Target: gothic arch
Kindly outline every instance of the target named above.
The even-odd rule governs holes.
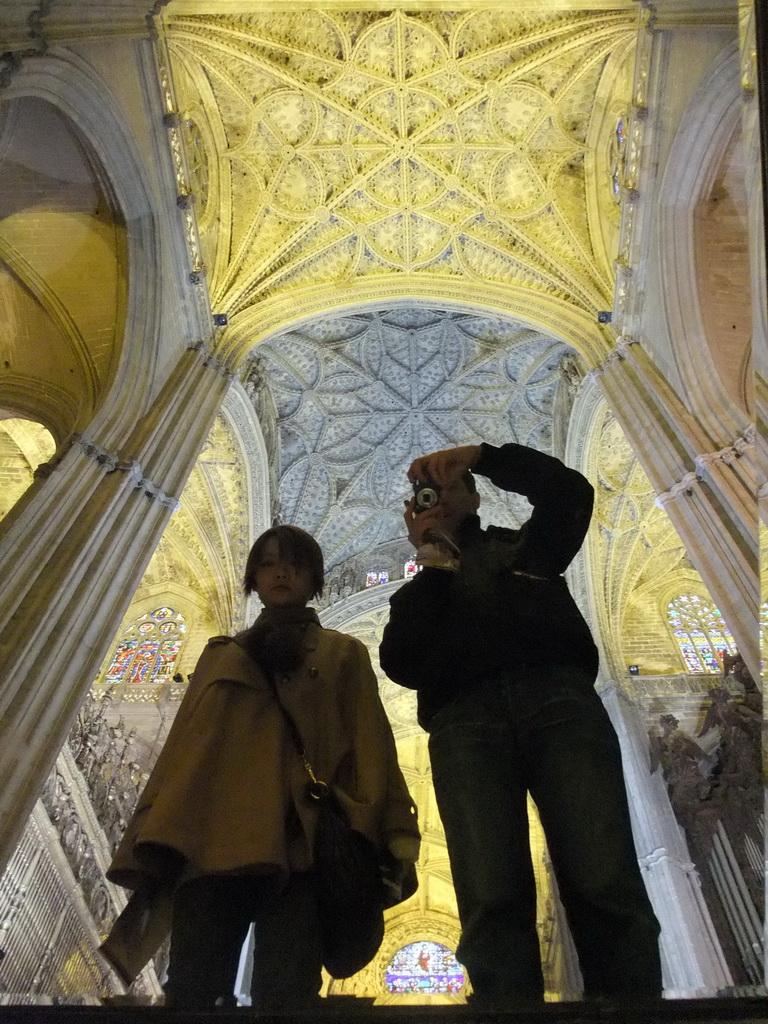
[[[273,497],[268,453],[262,428],[252,400],[241,383],[234,381],[223,403],[221,413],[228,421],[243,453],[244,491],[247,502],[247,526],[242,550],[238,554],[244,561],[251,547],[260,534],[271,526]],[[236,593],[235,606],[235,626],[247,627],[253,619],[255,610],[255,594],[246,600],[241,593],[240,582],[238,578],[235,582]]]
[[[5,327],[0,342],[3,357],[0,372],[0,393],[10,406],[24,403],[25,414],[44,419],[60,441],[74,428],[85,426],[107,390],[116,341],[122,329],[124,251],[122,218],[87,143],[72,121],[44,98],[30,95],[16,97],[0,106],[0,122],[3,126],[3,189],[0,201],[0,301],[4,308]],[[82,280],[89,280],[90,290],[83,294]],[[21,383],[19,402],[13,392]]]
[[[511,284],[503,288],[482,282],[448,281],[435,282],[387,276],[368,282],[352,282],[347,286],[297,288],[287,297],[266,300],[234,317],[218,343],[217,353],[231,365],[239,364],[252,349],[278,329],[282,330],[333,314],[338,315],[410,305],[453,310],[481,316],[489,315],[521,322],[563,341],[577,352],[588,369],[599,365],[611,349],[607,337],[597,325],[593,315],[563,299],[536,293],[522,286]]]
[[[694,229],[694,209],[710,189],[729,143],[740,122],[739,57],[737,44],[733,43],[722,52],[690,101],[673,142],[660,190],[658,207],[659,259],[672,356],[683,387],[682,395],[688,406],[708,428],[714,439],[725,441],[739,435],[749,424],[748,399],[744,391],[745,353],[739,359],[742,368],[740,394],[721,384],[702,318],[700,293],[697,283]]]
[[[638,661],[636,649],[646,649],[649,661],[668,669],[670,658],[663,639],[658,639],[658,593],[678,590],[692,577],[703,591],[704,583],[688,562],[686,550],[667,513],[657,505],[654,491],[629,442],[612,415],[594,380],[586,379],[574,404],[566,454],[566,462],[581,471],[595,487],[595,511],[583,551],[569,570],[573,592],[587,616],[599,648],[605,674],[627,685],[626,663]],[[629,630],[629,620],[643,622],[645,631],[640,637]]]
[[[621,611],[610,599],[610,588],[597,585],[606,574],[606,555],[603,538],[595,516],[587,534],[585,543],[567,573],[573,594],[589,624],[600,653],[601,664],[605,675],[618,681],[620,685],[625,676],[621,645]],[[606,416],[609,412],[608,405],[594,378],[589,375],[583,382],[575,399],[568,434],[565,457],[566,464],[580,471],[595,486],[595,505],[599,503],[599,447]]]
[[[162,343],[161,322],[163,295],[168,283],[158,271],[169,263],[160,246],[160,220],[165,214],[157,199],[157,185],[149,180],[145,159],[139,151],[131,127],[105,82],[87,62],[69,50],[24,62],[4,92],[4,101],[35,97],[53,106],[82,136],[93,155],[100,185],[124,220],[127,290],[121,328],[115,337],[116,358],[99,405],[85,420],[79,419],[76,426],[94,433],[105,427],[115,436],[127,435],[147,409],[159,375],[167,372],[181,353]],[[181,270],[186,261],[181,230],[175,224],[169,233],[176,244],[173,273],[182,289]],[[176,188],[169,160],[157,161],[160,188],[167,194],[175,195]],[[196,340],[200,330],[189,324],[190,340]],[[62,434],[63,419],[59,416],[58,435]]]

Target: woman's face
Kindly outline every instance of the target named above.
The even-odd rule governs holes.
[[[265,608],[276,607],[304,607],[311,597],[314,590],[311,571],[307,566],[297,566],[281,557],[277,537],[271,537],[266,544],[260,561],[256,570],[256,591]]]

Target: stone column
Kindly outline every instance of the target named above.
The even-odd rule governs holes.
[[[610,357],[593,374],[681,538],[690,557],[726,621],[754,678],[760,677],[757,647],[758,609],[757,542],[757,516],[751,438],[736,439],[732,447],[715,453],[709,450],[710,441],[688,413],[642,347],[630,339],[622,339]]]
[[[0,526],[0,576],[4,582],[4,603],[0,615],[0,655],[4,669],[0,694],[0,873],[10,856],[88,688],[96,674],[182,490],[229,386],[231,374],[199,345],[185,352],[141,425],[116,453],[101,448],[97,439],[76,434]]]
[[[654,910],[661,926],[660,942],[665,996],[669,998],[691,998],[712,997],[733,983],[703,897],[697,872],[690,859],[683,833],[674,816],[660,767],[651,775],[648,738],[640,712],[613,680],[598,684],[598,690],[620,739],[634,837],[639,861]]]

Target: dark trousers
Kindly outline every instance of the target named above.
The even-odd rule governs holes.
[[[587,998],[606,997],[624,999],[660,997],[659,926],[649,903],[634,849],[617,737],[600,699],[582,675],[565,667],[530,665],[473,687],[438,712],[431,722],[429,746],[437,801],[446,835],[462,929],[457,958],[466,966],[479,1003],[503,1006],[542,999],[544,989],[536,924],[536,891],[529,844],[527,792],[537,806],[562,899],[579,958]]]
[[[167,1005],[185,1009],[202,1009],[236,1004],[233,995],[241,950],[252,921],[255,933],[251,994],[253,1007],[262,1010],[306,1009],[318,1004],[321,981],[322,947],[318,911],[310,875],[293,874],[284,889],[273,878],[244,875],[208,875],[187,882],[178,889],[174,897],[168,981],[165,988]]]

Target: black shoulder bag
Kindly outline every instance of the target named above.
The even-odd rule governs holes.
[[[383,910],[386,902],[380,857],[373,843],[361,833],[351,828],[345,811],[328,785],[317,778],[307,756],[301,735],[293,719],[280,700],[274,680],[268,676],[275,698],[284,718],[291,738],[308,776],[307,798],[317,803],[318,815],[313,852],[314,865],[313,872],[323,934],[323,965],[334,979],[350,978],[368,964],[378,952],[384,936]]]

